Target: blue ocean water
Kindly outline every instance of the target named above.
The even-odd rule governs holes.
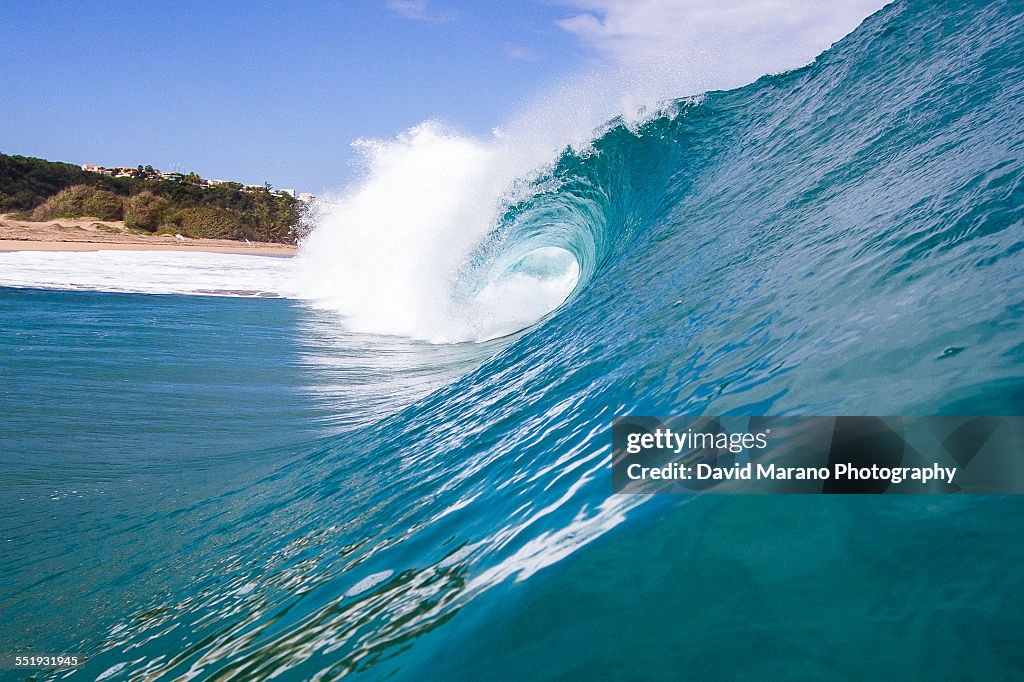
[[[484,343],[434,344],[340,332],[327,313],[287,299],[164,296],[0,289],[1,524],[0,648],[75,653],[88,658],[72,679],[332,679],[355,673],[370,679],[600,679],[800,677],[1011,678],[1024,674],[1022,633],[1024,503],[1013,497],[838,498],[610,496],[610,420],[625,414],[1020,414],[1024,395],[1024,9],[1016,2],[904,2],[889,5],[809,66],[735,90],[679,100],[640,126],[612,121],[585,153],[566,152],[528,196],[509,208],[478,255],[478,274],[541,248],[563,248],[578,261],[580,280],[562,307],[524,331]]]

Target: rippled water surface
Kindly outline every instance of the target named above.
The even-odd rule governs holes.
[[[576,259],[578,281],[565,303],[530,329],[491,341],[437,344],[345,332],[335,315],[301,300],[0,289],[0,464],[3,468],[0,645],[87,655],[73,679],[331,679],[357,672],[371,679],[438,679],[697,676],[831,677],[872,675],[903,679],[1020,676],[1023,503],[1012,497],[885,499],[610,496],[609,430],[613,415],[631,414],[1020,414],[1024,396],[1024,20],[1019,3],[900,3],[881,11],[807,68],[675,104],[640,126],[610,124],[584,155],[568,153],[505,213],[476,265],[519,263],[526,244]]]

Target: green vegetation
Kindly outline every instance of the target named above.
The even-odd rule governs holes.
[[[174,213],[167,218],[164,225],[174,227],[177,232],[196,238],[225,237],[239,240],[245,232],[238,213],[226,209],[209,206],[202,206],[183,209]]]
[[[30,220],[47,221],[57,218],[91,217],[101,220],[120,220],[123,216],[123,198],[108,190],[85,185],[74,185],[55,194],[31,211]]]
[[[165,197],[156,195],[149,191],[144,191],[124,198],[124,219],[126,228],[136,228],[149,231],[155,231],[159,229],[165,215],[170,212],[171,202]]]
[[[0,213],[18,212],[21,219],[44,221],[59,218],[86,217],[104,220],[124,220],[126,228],[148,232],[179,233],[194,238],[205,237],[287,243],[295,243],[302,235],[306,205],[290,196],[271,192],[269,186],[248,189],[237,183],[227,183],[211,187],[201,186],[198,174],[190,173],[178,179],[161,179],[151,167],[141,167],[129,177],[115,177],[85,171],[74,165],[27,157],[0,154]]]

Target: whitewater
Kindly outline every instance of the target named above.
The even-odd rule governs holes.
[[[485,140],[428,121],[392,139],[360,141],[365,173],[322,205],[318,225],[294,259],[186,254],[0,254],[2,452],[7,452],[0,583],[8,585],[0,643],[17,640],[19,622],[46,648],[79,652],[88,659],[74,679],[539,679],[692,676],[823,677],[855,672],[870,641],[878,675],[908,680],[936,668],[972,677],[1011,677],[1020,670],[1019,632],[1021,502],[1011,497],[851,498],[611,495],[610,420],[627,414],[1019,414],[1024,400],[1024,14],[1014,2],[931,3],[909,0],[884,6],[807,16],[807,44],[778,48],[778,33],[723,23],[702,44],[683,33],[644,57],[668,65],[683,43],[700,47],[656,75],[624,57],[607,77],[584,77],[539,99]],[[582,20],[573,27],[619,56],[637,52],[611,10],[604,23]],[[772,25],[783,33],[798,24],[799,12]],[[37,453],[54,453],[61,472],[42,464]]]
[[[209,295],[276,295],[304,300],[316,307],[340,313],[345,328],[358,333],[396,335],[438,343],[488,340],[524,329],[557,308],[575,288],[593,256],[590,238],[578,231],[601,231],[602,225],[547,224],[524,230],[508,213],[541,190],[557,190],[561,180],[550,173],[564,151],[581,157],[591,154],[595,140],[620,123],[635,131],[645,122],[675,113],[677,97],[743,85],[765,74],[803,66],[882,4],[881,0],[859,0],[828,9],[804,0],[791,1],[784,12],[775,12],[738,0],[710,8],[669,3],[638,3],[635,16],[607,6],[603,24],[587,13],[562,23],[585,38],[597,31],[613,38],[604,49],[614,52],[610,67],[570,77],[536,97],[485,138],[467,136],[439,121],[426,121],[390,140],[360,139],[353,144],[361,159],[361,173],[349,187],[330,195],[314,208],[314,232],[304,239],[297,263],[208,254],[193,259],[167,254],[98,252],[91,254],[29,253],[1,254],[0,285],[12,286]],[[626,24],[661,14],[658,19],[681,27],[672,35]],[[584,217],[584,221],[600,221],[602,215]]]

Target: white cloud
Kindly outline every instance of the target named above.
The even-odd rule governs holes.
[[[566,4],[583,11],[557,23],[561,28],[575,35],[586,45],[620,66],[648,70],[652,65],[668,65],[689,80],[702,78],[704,87],[734,87],[748,82],[765,73],[782,71],[808,63],[825,49],[851,31],[866,17],[886,4],[888,0],[845,0],[841,2],[824,2],[820,0],[566,0]]]
[[[385,5],[389,10],[393,11],[407,20],[437,23],[446,23],[454,20],[453,16],[445,14],[436,14],[429,11],[429,0],[388,0]]]
[[[532,47],[507,43],[503,46],[503,50],[506,56],[515,60],[531,62],[536,62],[541,60],[541,55]]]
[[[500,133],[510,146],[522,147],[524,156],[542,160],[568,144],[580,150],[586,147],[603,124],[616,118],[633,125],[648,119],[665,103],[712,90],[738,88],[768,73],[785,71],[809,63],[830,45],[857,27],[862,20],[886,4],[888,0],[844,0],[831,3],[819,0],[555,0],[578,11],[558,24],[605,58],[586,72],[569,74],[538,95],[501,126]]]

